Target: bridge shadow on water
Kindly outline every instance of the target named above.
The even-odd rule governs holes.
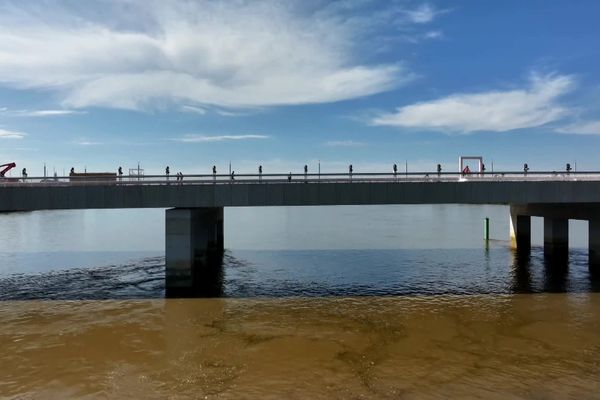
[[[588,270],[586,251],[576,249],[558,256],[544,255],[543,249],[534,247],[529,251],[516,252],[502,244],[488,249],[424,249],[378,250],[228,251],[212,259],[210,267],[197,271],[195,287],[185,292],[166,292],[164,283],[165,275],[165,257],[143,258],[130,263],[100,267],[70,269],[32,274],[13,274],[0,276],[0,300],[56,300],[138,299],[176,297],[234,297],[239,298],[268,297],[379,296],[463,295],[566,292],[575,293],[600,292],[600,273]]]
[[[600,292],[600,270],[588,267],[588,260],[586,251],[579,249],[569,252],[561,252],[557,254],[545,254],[542,248],[535,248],[531,250],[522,251],[512,250],[513,263],[511,273],[512,282],[511,293],[535,293]]]

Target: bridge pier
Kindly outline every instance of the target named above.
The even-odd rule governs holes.
[[[167,295],[183,295],[195,293],[204,285],[212,283],[206,281],[214,278],[219,275],[217,270],[221,267],[222,256],[224,248],[223,207],[207,207],[205,208],[176,208],[166,210],[166,285]]]
[[[528,215],[521,215],[516,207],[512,206],[510,208],[510,232],[511,246],[521,251],[528,251],[531,246],[531,217]]]
[[[566,218],[545,216],[544,219],[544,254],[551,257],[560,256],[568,255],[568,240],[569,236],[568,219]]]
[[[588,242],[589,264],[590,270],[600,273],[600,218],[593,218],[588,221]]]

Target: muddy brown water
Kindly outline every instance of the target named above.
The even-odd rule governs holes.
[[[0,394],[6,399],[123,398],[204,398],[235,399],[241,398],[392,399],[455,398],[520,399],[600,398],[600,294],[570,294],[535,294],[451,296],[241,299],[199,299],[79,301],[8,301],[0,303]]]

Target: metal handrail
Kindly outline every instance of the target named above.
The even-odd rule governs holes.
[[[480,173],[476,172],[465,174],[454,172],[438,172],[423,171],[419,172],[355,172],[351,174],[347,172],[307,173],[275,173],[251,174],[245,173],[235,174],[233,179],[231,174],[191,174],[183,175],[183,179],[179,180],[177,175],[125,175],[108,178],[104,177],[63,176],[57,177],[8,177],[0,178],[0,186],[30,185],[41,186],[67,186],[116,184],[121,185],[175,185],[205,184],[296,183],[354,183],[377,182],[438,182],[473,181],[545,181],[562,180],[593,181],[600,180],[600,171],[530,171],[526,173],[522,171],[500,171]]]

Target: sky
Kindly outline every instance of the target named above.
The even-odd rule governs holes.
[[[43,175],[43,166],[62,175],[71,168],[96,172],[142,167],[147,174],[162,174],[166,166],[186,174],[210,173],[213,165],[221,172],[252,173],[262,164],[264,173],[301,172],[305,163],[313,173],[320,163],[322,172],[346,171],[350,163],[356,172],[388,172],[394,163],[411,171],[434,171],[439,162],[445,171],[457,171],[459,156],[482,156],[489,171],[520,170],[525,162],[531,170],[563,170],[567,161],[580,170],[600,170],[600,51],[599,2],[594,0],[564,1],[555,0],[501,1],[462,0],[448,1],[390,0],[216,1],[104,0],[22,1],[0,0],[0,163],[17,162],[13,176],[26,166],[30,177]]]

